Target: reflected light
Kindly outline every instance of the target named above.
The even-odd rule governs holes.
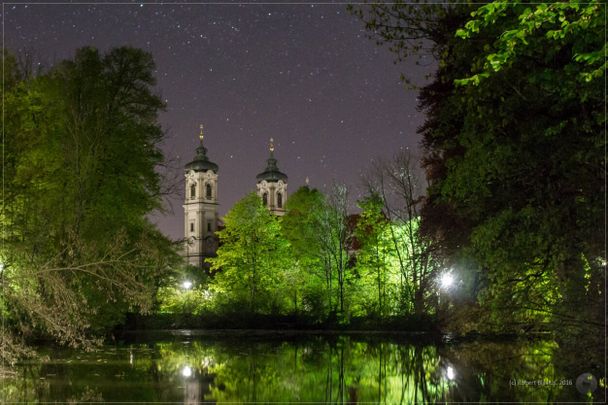
[[[441,288],[446,290],[450,288],[453,284],[454,280],[453,276],[449,273],[444,273],[441,277],[440,282]]]
[[[192,287],[193,283],[191,281],[187,280],[182,283],[182,288],[186,290],[190,290]]]
[[[454,369],[450,366],[448,366],[446,370],[446,375],[449,380],[454,380],[456,376]]]
[[[192,371],[191,367],[187,366],[184,366],[181,371],[182,376],[186,378],[191,377],[192,375]]]

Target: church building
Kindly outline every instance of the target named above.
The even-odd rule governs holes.
[[[218,203],[218,165],[210,161],[203,143],[204,138],[203,125],[200,125],[200,144],[197,148],[194,160],[185,165],[184,232],[184,256],[188,264],[199,267],[204,267],[204,258],[213,257],[217,250],[219,241],[215,233],[218,229],[219,219],[217,211]],[[269,148],[270,153],[264,171],[257,175],[257,193],[264,205],[274,214],[280,216],[285,214],[285,204],[287,200],[287,183],[288,177],[278,169],[277,161],[274,157],[274,143],[271,137]]]
[[[277,168],[277,161],[274,157],[274,147],[273,138],[270,138],[270,143],[269,147],[270,153],[265,170],[261,173],[257,175],[257,193],[262,200],[264,205],[274,214],[280,216],[285,214],[284,204],[287,198],[287,183],[288,177]]]
[[[217,211],[218,203],[218,165],[210,161],[207,156],[207,150],[203,144],[204,135],[203,130],[203,124],[200,128],[200,144],[196,151],[195,159],[185,166],[184,230],[185,242],[184,254],[188,264],[203,267],[204,258],[214,256],[218,246],[216,234],[218,223],[218,215]]]

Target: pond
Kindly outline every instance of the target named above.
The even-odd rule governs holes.
[[[88,401],[121,402],[129,401],[195,403],[205,402],[263,402],[400,403],[454,401],[502,401],[531,402],[577,401],[593,400],[604,393],[599,387],[591,394],[582,394],[577,387],[577,377],[586,370],[561,370],[556,360],[561,357],[559,346],[551,340],[484,342],[480,341],[449,344],[432,343],[415,335],[360,335],[306,334],[302,335],[260,334],[245,331],[228,333],[196,333],[188,330],[177,333],[134,338],[116,345],[108,345],[93,353],[69,350],[41,351],[48,357],[42,361],[21,363],[14,378],[3,381],[0,392],[5,402],[21,401],[76,402]]]

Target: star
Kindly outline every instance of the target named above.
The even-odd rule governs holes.
[[[347,12],[343,4],[309,5],[226,4],[221,6],[206,4],[169,4],[136,2],[122,5],[98,3],[94,5],[64,4],[60,7],[36,3],[6,6],[5,11],[5,42],[8,50],[14,52],[34,46],[42,65],[48,68],[65,58],[72,58],[76,48],[89,45],[97,47],[102,53],[116,46],[127,45],[151,52],[155,65],[156,84],[153,89],[168,106],[157,118],[168,136],[160,146],[168,160],[180,159],[180,166],[193,159],[197,145],[198,122],[205,122],[205,140],[209,158],[219,165],[219,214],[223,215],[255,185],[255,173],[267,163],[266,141],[271,136],[283,140],[275,152],[281,168],[292,179],[315,178],[315,185],[331,184],[334,179],[355,186],[359,184],[358,173],[367,169],[361,163],[377,156],[389,157],[404,145],[415,151],[419,141],[416,130],[424,117],[416,111],[416,93],[404,91],[399,74],[409,71],[410,65],[393,65],[393,55],[368,39],[363,24]],[[176,239],[183,236],[183,212],[177,207],[175,214],[157,219],[161,230]],[[181,196],[171,198],[172,206],[181,207]],[[299,185],[295,183],[289,187],[294,193]]]

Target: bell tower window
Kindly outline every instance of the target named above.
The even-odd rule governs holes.
[[[191,199],[195,199],[196,197],[196,184],[192,184],[190,187],[190,197]]]
[[[192,221],[190,224],[190,232],[192,232],[193,234],[194,230],[194,224]]]
[[[205,188],[206,192],[206,198],[209,200],[213,199],[212,198],[212,188],[210,184],[206,184]]]
[[[277,196],[277,206],[278,208],[282,208],[283,203],[282,194],[283,193],[278,193]]]
[[[268,205],[268,193],[264,192],[266,193],[263,193],[263,198],[262,196],[263,201],[263,205],[266,206]]]

